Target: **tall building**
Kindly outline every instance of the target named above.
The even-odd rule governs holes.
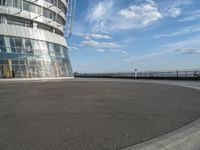
[[[72,77],[73,73],[68,55],[68,50],[66,41],[64,37],[64,30],[66,22],[66,16],[68,9],[68,1],[64,0],[0,0],[0,78],[40,78],[63,77]]]

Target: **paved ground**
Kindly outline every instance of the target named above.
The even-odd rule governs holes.
[[[77,80],[47,81],[15,82],[0,82],[0,150],[114,150],[145,141],[154,137],[159,136],[188,124],[191,122],[200,118],[200,92],[197,90],[183,87],[168,85],[158,84],[147,82],[127,82],[128,80],[102,80],[97,81],[88,79],[87,80],[75,79]]]

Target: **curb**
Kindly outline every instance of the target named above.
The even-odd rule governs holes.
[[[126,148],[122,148],[122,150],[200,150],[200,119],[197,119],[199,120],[193,122],[188,125],[176,130],[169,133],[163,135],[159,137],[154,138],[145,142],[134,145]],[[186,85],[177,84],[173,84],[169,83],[168,85],[180,86],[184,87],[191,88],[198,90],[200,90],[200,88],[198,87]],[[165,83],[159,83],[162,84],[167,84]]]
[[[153,139],[143,143],[137,144],[133,146],[122,149],[123,150],[199,150],[200,148],[200,119],[190,124],[189,125],[164,135]]]

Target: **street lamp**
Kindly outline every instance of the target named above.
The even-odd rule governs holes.
[[[136,80],[137,77],[137,73],[138,69],[136,69],[138,68],[134,69],[134,76]]]

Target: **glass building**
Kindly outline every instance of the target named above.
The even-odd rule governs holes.
[[[64,77],[73,77],[73,73],[68,55],[68,51],[67,44],[64,37],[64,28],[66,23],[67,3],[69,3],[65,0],[0,0],[0,78],[41,78]]]

